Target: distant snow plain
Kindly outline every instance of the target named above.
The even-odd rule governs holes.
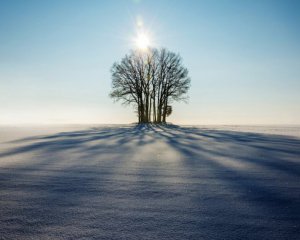
[[[188,126],[166,125],[100,125],[86,126],[82,125],[46,126],[4,126],[0,129],[0,239],[290,239],[300,239],[300,126]]]

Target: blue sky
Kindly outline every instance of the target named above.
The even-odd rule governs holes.
[[[110,69],[113,63],[120,60],[134,45],[132,40],[136,32],[136,19],[142,19],[145,27],[151,34],[153,47],[166,47],[170,50],[181,54],[185,65],[189,70],[192,81],[189,103],[173,103],[174,112],[168,120],[174,123],[191,124],[300,124],[300,1],[265,1],[232,1],[228,0],[192,1],[154,1],[140,0],[98,1],[53,0],[45,1],[0,0],[0,124],[31,123],[126,123],[135,122],[136,118],[131,107],[125,107],[118,103],[114,103],[108,96],[111,89]]]

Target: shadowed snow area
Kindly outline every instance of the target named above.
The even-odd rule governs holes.
[[[166,125],[162,126],[150,125],[122,125],[75,129],[32,130],[12,129],[1,130],[0,167],[0,239],[290,239],[300,239],[300,138],[289,136],[275,135],[228,130]]]

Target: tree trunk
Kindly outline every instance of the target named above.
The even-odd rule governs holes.
[[[152,101],[151,94],[149,97],[149,106],[148,119],[150,123],[151,121],[151,113]]]
[[[160,123],[161,123],[162,111],[162,104],[160,103],[158,103],[157,112],[158,110],[157,122]]]
[[[149,120],[149,114],[148,116],[149,110],[149,98],[147,94],[146,97],[146,101],[145,116],[145,120],[148,124]]]
[[[141,111],[141,123],[144,123],[145,121],[145,110],[143,98],[141,95],[140,109]]]
[[[166,119],[167,109],[167,97],[164,104],[163,118],[163,122],[166,123]]]
[[[153,100],[153,122],[155,123],[157,121],[156,118],[156,106],[155,95],[154,93]]]

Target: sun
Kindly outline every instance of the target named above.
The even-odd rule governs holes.
[[[145,50],[149,48],[151,42],[149,37],[147,33],[143,32],[140,33],[139,32],[135,40],[135,43],[138,49]]]

